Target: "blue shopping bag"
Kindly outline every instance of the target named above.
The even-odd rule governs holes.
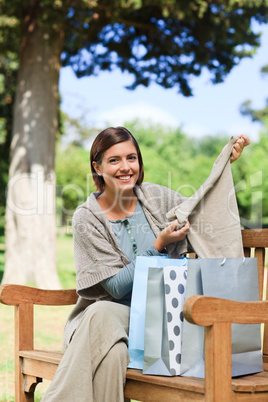
[[[175,259],[171,259],[164,255],[162,256],[138,256],[136,259],[135,271],[133,285],[130,313],[129,334],[129,342],[128,347],[130,359],[129,368],[143,369],[144,351],[145,312],[146,308],[148,269],[156,267],[179,266],[187,265],[187,258]]]

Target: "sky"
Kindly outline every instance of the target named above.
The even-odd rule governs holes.
[[[165,126],[174,127],[181,127],[186,134],[196,137],[201,137],[205,135],[211,135],[215,136],[223,134],[232,135],[246,134],[253,141],[257,141],[261,127],[260,123],[252,123],[249,117],[242,116],[238,109],[245,100],[251,100],[254,108],[263,108],[268,97],[268,77],[261,74],[260,70],[263,66],[268,64],[268,23],[257,28],[263,32],[260,47],[252,58],[246,58],[233,68],[222,84],[211,84],[208,71],[204,71],[201,76],[190,81],[193,91],[193,97],[184,97],[176,88],[165,89],[154,83],[147,88],[140,86],[134,91],[127,90],[125,86],[131,84],[133,79],[129,73],[122,74],[118,69],[112,72],[102,72],[96,77],[85,77],[78,80],[70,67],[62,68],[60,72],[60,92],[62,99],[62,109],[72,117],[79,117],[86,116],[87,125],[101,129],[110,126],[124,125],[126,121],[131,121],[138,118],[146,122],[159,123]]]

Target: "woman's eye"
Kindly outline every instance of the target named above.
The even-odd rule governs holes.
[[[138,158],[135,156],[130,156],[129,159],[132,160],[136,160]]]
[[[117,159],[115,157],[114,159],[110,159],[110,161],[108,162],[112,163],[116,163],[117,161]]]

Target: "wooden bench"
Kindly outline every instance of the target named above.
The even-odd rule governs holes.
[[[188,321],[205,327],[205,380],[187,377],[165,377],[144,375],[138,370],[128,369],[125,391],[125,397],[141,401],[166,402],[179,401],[208,401],[212,402],[235,401],[268,401],[268,325],[264,327],[263,348],[264,372],[238,378],[231,378],[231,323],[268,323],[268,301],[240,303],[220,299],[201,296],[193,296],[186,301],[184,307],[184,315]],[[34,393],[36,385],[44,379],[52,380],[63,353],[59,351],[44,351],[34,349],[33,340],[34,329],[33,324],[34,305],[47,305],[54,306],[75,304],[77,299],[76,290],[70,290],[48,291],[16,285],[1,285],[0,290],[1,303],[15,306],[15,394],[16,402],[28,401],[34,401]],[[268,229],[260,230],[242,230],[245,256],[255,256],[258,260],[260,300],[263,300],[263,288],[265,269],[265,251],[268,247]]]

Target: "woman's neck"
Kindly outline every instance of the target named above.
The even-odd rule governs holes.
[[[137,198],[133,190],[129,192],[120,193],[115,195],[104,191],[97,199],[99,204],[108,218],[108,219],[113,220],[124,219],[128,216],[131,216],[134,212],[136,208],[137,202]]]

